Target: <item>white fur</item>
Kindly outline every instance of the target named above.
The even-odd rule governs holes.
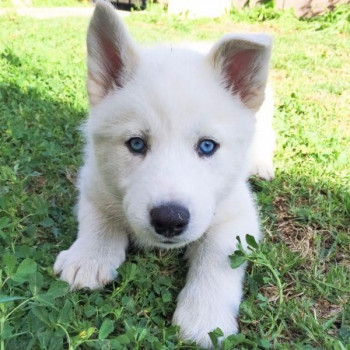
[[[271,86],[267,86],[265,93],[265,99],[262,105],[256,115],[256,127],[253,142],[251,147],[250,162],[250,175],[256,175],[265,180],[272,180],[274,176],[273,156],[275,148],[275,133],[273,129],[272,122],[274,109],[273,98],[273,94]]]
[[[141,245],[171,248],[189,245],[187,254],[190,265],[186,285],[180,294],[173,322],[179,325],[183,339],[193,340],[208,349],[211,345],[208,333],[217,327],[221,328],[226,336],[237,332],[237,317],[241,298],[244,267],[230,269],[228,256],[236,250],[236,235],[244,242],[246,234],[251,234],[259,241],[260,235],[257,212],[246,182],[251,166],[249,159],[255,127],[255,115],[264,98],[271,42],[267,36],[233,35],[224,37],[207,55],[181,48],[161,47],[146,49],[138,48],[132,41],[112,7],[107,3],[102,2],[97,5],[88,33],[88,59],[89,67],[88,92],[92,111],[84,129],[87,141],[84,165],[80,173],[78,213],[79,227],[78,238],[69,249],[61,252],[57,258],[54,269],[74,289],[87,287],[92,289],[102,287],[116,277],[116,270],[124,260],[129,238]],[[168,239],[156,233],[150,222],[150,208],[165,202],[177,202],[189,209],[190,215],[189,226],[181,235]],[[259,152],[259,165],[254,172],[265,178],[273,177],[272,152],[270,148],[267,152]],[[150,148],[145,156],[132,154],[124,143],[135,135],[147,138]],[[212,157],[199,157],[196,151],[198,140],[203,137],[213,139],[221,145]],[[237,53],[249,58],[249,65],[245,67],[245,59],[238,62],[245,75],[237,80],[230,70],[235,72]],[[271,119],[266,129],[272,132]]]

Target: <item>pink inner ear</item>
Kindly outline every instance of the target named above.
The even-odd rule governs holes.
[[[122,69],[122,60],[118,51],[116,43],[112,41],[113,39],[107,36],[106,36],[104,32],[99,33],[99,38],[100,48],[102,52],[100,57],[102,57],[103,63],[105,69],[104,76],[104,80],[106,87],[106,92],[115,82],[120,88],[121,84],[119,77]]]
[[[253,87],[252,84],[252,78],[256,72],[257,69],[256,64],[256,59],[257,51],[253,49],[248,49],[240,51],[228,59],[225,66],[225,70],[227,82],[227,88],[232,89],[235,93],[239,93],[240,96],[243,102],[251,95]]]

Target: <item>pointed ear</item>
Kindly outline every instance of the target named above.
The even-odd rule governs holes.
[[[223,85],[234,94],[238,94],[243,103],[249,108],[256,111],[261,105],[264,99],[264,93],[267,80],[272,43],[271,37],[264,34],[232,34],[225,37],[214,46],[208,57],[211,63],[221,76]]]
[[[95,8],[89,27],[87,37],[87,47],[88,57],[87,61],[88,67],[87,89],[90,103],[93,106],[100,102],[107,94],[111,90],[123,86],[134,70],[137,64],[138,58],[134,44],[132,40],[113,6],[106,1],[98,1]]]

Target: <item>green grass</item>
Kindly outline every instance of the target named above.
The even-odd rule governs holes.
[[[138,251],[132,248],[116,282],[101,291],[68,293],[67,285],[53,275],[52,265],[58,252],[67,247],[75,238],[77,225],[73,210],[77,195],[74,185],[75,177],[82,160],[81,153],[83,141],[78,128],[87,115],[87,102],[85,90],[85,44],[87,18],[36,20],[8,15],[0,16],[0,254],[0,349],[197,349],[194,344],[184,344],[176,338],[177,329],[170,325],[178,294],[183,284],[186,269],[182,258],[183,252]],[[145,13],[134,13],[126,22],[138,42],[194,40],[214,40],[228,31],[267,31],[275,35],[272,77],[276,93],[275,127],[279,135],[276,156],[277,178],[269,183],[254,178],[251,182],[260,209],[265,238],[260,248],[244,258],[250,261],[245,287],[245,299],[241,306],[240,317],[241,333],[228,339],[224,344],[224,349],[350,349],[350,188],[349,184],[350,124],[350,50],[349,7],[341,7],[333,14],[310,20],[297,20],[289,13],[284,14],[265,8],[233,13],[229,16],[215,20],[189,20],[166,16],[156,7]],[[213,340],[220,334],[218,330],[212,334]]]

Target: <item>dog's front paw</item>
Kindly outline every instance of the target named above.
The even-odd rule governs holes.
[[[273,179],[275,175],[274,171],[274,167],[272,162],[266,161],[262,159],[258,159],[256,160],[255,160],[254,164],[251,170],[251,175],[256,175],[260,178],[269,181]]]
[[[227,300],[221,295],[208,295],[205,291],[201,290],[196,291],[186,287],[180,293],[177,307],[173,317],[173,324],[180,326],[180,335],[183,340],[195,341],[199,345],[210,350],[213,346],[208,333],[219,327],[223,332],[225,338],[229,335],[237,333],[238,327],[236,319],[239,305],[232,305],[232,300]]]
[[[80,251],[73,246],[68,250],[62,251],[58,256],[54,265],[54,271],[56,274],[60,274],[60,278],[68,283],[69,283],[71,290],[81,289],[82,288],[97,289],[102,287],[116,278],[117,274],[116,270],[124,259],[119,259],[122,261],[118,261],[102,254],[97,256],[96,252],[83,251],[85,250]]]

